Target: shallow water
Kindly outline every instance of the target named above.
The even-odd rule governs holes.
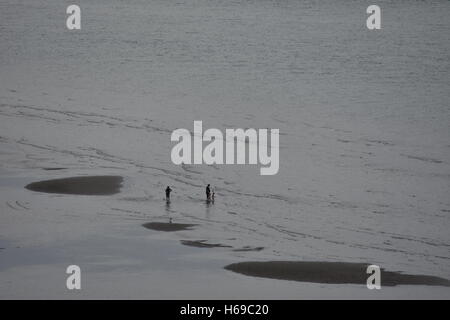
[[[96,223],[107,228],[119,225],[116,237],[125,239],[129,221],[147,232],[141,225],[150,222],[168,222],[171,217],[178,223],[200,225],[194,230],[163,234],[178,244],[180,240],[196,241],[200,239],[236,248],[265,248],[258,251],[237,251],[219,247],[222,260],[295,260],[369,262],[391,270],[450,278],[450,211],[449,76],[450,71],[448,1],[378,1],[382,11],[382,30],[371,32],[365,26],[366,4],[356,1],[156,1],[78,1],[82,9],[82,31],[73,33],[65,29],[65,3],[30,1],[3,1],[0,5],[0,165],[10,180],[0,180],[0,234],[14,244],[43,246],[54,241],[64,242],[107,231],[88,228]],[[280,172],[274,177],[260,177],[258,166],[174,166],[170,159],[170,133],[177,128],[193,129],[193,120],[202,120],[205,128],[280,128]],[[103,199],[53,194],[35,194],[23,188],[29,181],[16,179],[31,177],[36,181],[80,175],[119,175],[127,178],[119,194]],[[204,202],[204,188],[208,182],[217,188],[214,206]],[[164,201],[164,189],[169,184],[174,191],[169,205]],[[213,247],[202,251],[202,259],[216,255]],[[18,271],[7,277],[20,279],[24,273]],[[177,294],[175,283],[165,294]],[[391,297],[403,294],[393,290]],[[48,171],[44,168],[68,168]]]

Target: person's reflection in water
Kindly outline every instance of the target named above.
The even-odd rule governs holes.
[[[171,204],[169,199],[166,199],[165,210],[166,214],[170,214],[171,213],[171,209],[170,204]]]
[[[211,200],[206,200],[205,205],[205,215],[206,219],[210,219],[212,203]]]

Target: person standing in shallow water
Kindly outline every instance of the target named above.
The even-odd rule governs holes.
[[[206,196],[208,202],[210,199],[211,193],[210,184],[208,184],[206,188]]]
[[[165,188],[166,197],[166,201],[169,201],[170,199],[170,193],[172,190],[168,185],[166,189]]]

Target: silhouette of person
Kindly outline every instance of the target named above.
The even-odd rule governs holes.
[[[166,196],[166,200],[170,200],[170,193],[172,190],[168,185],[167,188],[165,190]]]
[[[215,197],[215,186],[214,188],[213,186],[212,191],[211,201],[214,203]]]
[[[211,190],[210,188],[210,184],[208,184],[206,188],[206,196],[207,200],[210,200]]]

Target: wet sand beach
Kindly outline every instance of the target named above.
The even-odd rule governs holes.
[[[195,226],[195,224],[189,224],[173,223],[153,222],[149,222],[151,223],[142,224],[145,228],[157,231],[164,231],[168,232],[185,230],[189,230],[190,228]]]
[[[293,261],[270,261],[266,262],[244,262],[227,265],[224,269],[250,276],[295,281],[334,284],[366,284],[368,276],[366,271],[369,264],[359,263],[331,262],[323,262],[303,261],[299,262]],[[381,282],[382,286],[410,285],[421,285],[450,286],[449,280],[433,276],[404,274],[399,272],[386,271],[381,268]]]
[[[229,248],[232,246],[216,243],[206,243],[207,240],[198,240],[194,241],[188,240],[183,240],[179,241],[184,245],[189,246],[200,248]]]
[[[120,190],[123,179],[121,176],[83,176],[81,177],[73,177],[49,180],[30,183],[25,188],[32,191],[63,194],[88,195],[110,195],[118,193]]]

